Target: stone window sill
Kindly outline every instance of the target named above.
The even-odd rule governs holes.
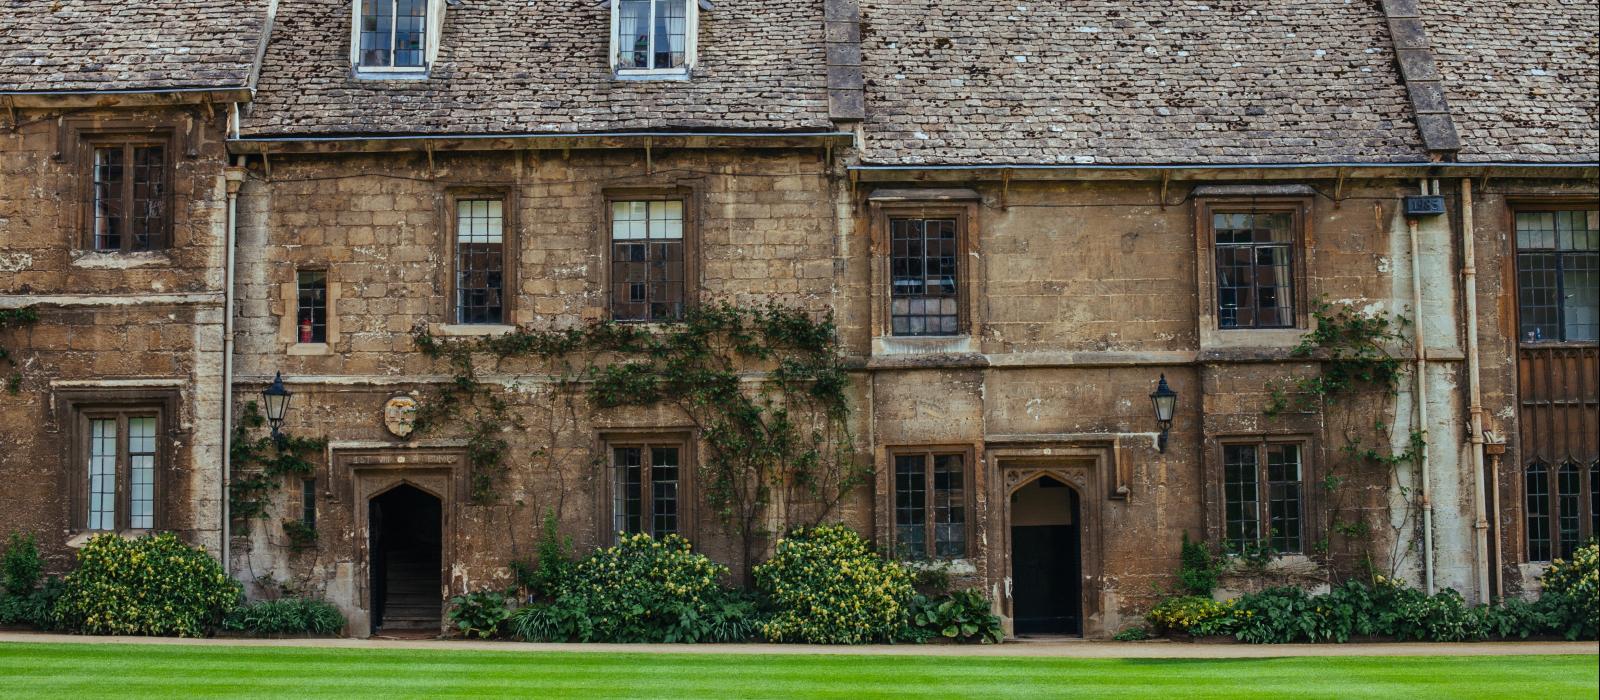
[[[948,336],[883,336],[875,337],[872,342],[872,356],[911,355],[933,355],[974,354],[980,352],[978,340],[973,336],[969,334]]]
[[[456,337],[492,336],[509,334],[517,330],[516,326],[508,324],[432,324],[429,331],[437,336]]]
[[[328,355],[332,354],[332,349],[330,343],[296,343],[288,346],[286,354],[290,356],[311,356]]]
[[[93,269],[125,269],[166,266],[172,263],[171,257],[162,251],[116,252],[86,251],[73,251],[71,263],[73,267]]]

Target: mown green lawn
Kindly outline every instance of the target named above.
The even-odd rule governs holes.
[[[285,648],[281,647],[42,644],[0,644],[0,698],[116,698],[267,697],[434,697],[461,696],[693,698],[866,698],[1147,697],[1188,699],[1224,697],[1335,698],[1596,698],[1596,656],[1288,658],[1241,660],[1129,660],[926,656],[626,654],[452,650]]]

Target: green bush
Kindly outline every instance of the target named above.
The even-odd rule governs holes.
[[[1540,580],[1543,588],[1541,600],[1548,601],[1549,610],[1557,616],[1557,632],[1571,639],[1595,639],[1600,627],[1600,545],[1592,542],[1578,549],[1570,561],[1555,560]]]
[[[4,553],[0,558],[0,569],[3,569],[3,587],[0,592],[12,597],[25,597],[33,593],[40,579],[42,568],[42,563],[34,537],[30,534],[22,534],[14,532],[9,535]]]
[[[1191,596],[1210,597],[1217,584],[1222,568],[1222,560],[1211,551],[1204,543],[1191,541],[1185,531],[1182,536],[1179,577],[1181,585]]]
[[[1123,629],[1113,636],[1113,640],[1122,642],[1141,641],[1146,640],[1151,638],[1151,633],[1146,627],[1135,625]]]
[[[222,622],[223,629],[261,635],[295,635],[328,636],[340,634],[346,625],[346,619],[337,607],[325,601],[311,598],[292,597],[251,602],[234,609]]]
[[[228,576],[219,564],[201,549],[190,547],[169,532],[128,540],[111,533],[91,538],[78,552],[78,568],[64,578],[64,590],[54,609],[56,620],[64,629],[89,634],[121,634],[200,637],[238,606],[242,597],[240,584]]]
[[[932,598],[919,595],[914,597],[911,608],[910,625],[915,632],[907,636],[916,641],[940,637],[959,642],[1000,643],[1004,636],[1001,619],[992,613],[992,604],[979,589],[969,589],[955,592],[945,596]]]
[[[46,630],[53,629],[55,625],[52,612],[63,588],[60,578],[50,577],[44,584],[25,595],[0,594],[0,625],[25,625]]]
[[[1165,633],[1175,632],[1201,636],[1228,634],[1232,632],[1233,611],[1231,603],[1213,601],[1210,597],[1195,596],[1174,596],[1162,600],[1146,615],[1146,619],[1159,631]]]
[[[512,617],[511,630],[516,636],[533,641],[632,642],[688,643],[727,640],[729,634],[749,634],[743,625],[751,606],[741,604],[735,595],[721,588],[718,580],[728,575],[728,569],[693,551],[689,543],[678,535],[669,535],[658,541],[645,533],[623,537],[617,545],[597,551],[576,564],[565,577],[553,602],[525,607]]]
[[[797,530],[779,542],[774,557],[754,569],[757,588],[771,599],[776,611],[762,627],[762,635],[773,641],[836,644],[857,644],[889,640],[906,626],[913,593],[911,574],[903,567],[876,554],[855,531],[842,524]]]
[[[513,593],[491,590],[484,590],[450,598],[451,607],[448,614],[451,621],[463,636],[485,639],[500,636],[502,624],[510,617],[515,598]]]
[[[530,598],[550,600],[557,596],[566,578],[570,576],[574,566],[570,553],[572,547],[570,538],[562,537],[559,532],[557,519],[553,510],[547,510],[544,517],[534,562],[530,564],[522,561],[514,561],[511,565],[518,583],[527,593]]]

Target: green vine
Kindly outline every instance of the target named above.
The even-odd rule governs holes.
[[[32,324],[38,321],[39,317],[36,307],[30,306],[13,309],[0,309],[0,332],[9,327],[19,327]],[[13,370],[5,378],[6,390],[13,395],[20,392],[22,380],[22,375],[18,369],[15,359],[10,350],[0,344],[0,360]]]
[[[319,539],[318,531],[311,525],[300,519],[291,518],[284,520],[282,524],[284,532],[289,541],[289,546],[291,550],[298,552],[309,550],[315,548]]]
[[[1372,550],[1374,527],[1369,513],[1383,509],[1353,503],[1372,489],[1350,490],[1352,479],[1367,487],[1378,476],[1408,504],[1406,517],[1391,526],[1397,538],[1409,524],[1418,506],[1411,492],[1394,474],[1401,466],[1419,466],[1425,445],[1425,432],[1415,428],[1406,436],[1403,449],[1394,452],[1394,428],[1381,417],[1393,411],[1401,380],[1410,369],[1406,361],[1391,351],[1408,346],[1404,331],[1412,322],[1404,316],[1361,310],[1349,304],[1334,304],[1320,299],[1312,312],[1314,326],[1292,351],[1293,356],[1316,361],[1317,371],[1313,375],[1270,381],[1266,415],[1273,418],[1288,412],[1321,414],[1329,427],[1328,435],[1340,443],[1319,484],[1327,499],[1325,536],[1311,550],[1334,564],[1334,536],[1341,538],[1345,555],[1354,557],[1358,567],[1369,575],[1377,573]],[[1395,575],[1407,549],[1396,542],[1387,571]]]
[[[251,520],[266,517],[269,498],[282,487],[288,476],[310,476],[315,466],[306,458],[321,451],[326,445],[326,440],[302,438],[281,434],[279,439],[258,433],[266,421],[253,401],[245,404],[235,424],[229,450],[230,484],[230,515],[239,525],[240,533],[247,533]]]
[[[675,407],[694,424],[705,447],[698,472],[707,501],[722,523],[741,539],[745,563],[751,563],[760,539],[771,534],[765,525],[776,489],[782,491],[785,524],[814,524],[827,516],[842,497],[871,474],[871,468],[859,465],[850,428],[849,383],[831,314],[818,321],[803,311],[775,304],[747,307],[716,302],[690,309],[681,323],[653,326],[604,322],[560,330],[522,329],[499,336],[440,339],[419,326],[413,336],[421,352],[449,363],[454,376],[418,414],[417,430],[432,429],[455,419],[464,421],[474,501],[492,502],[495,485],[505,472],[509,446],[500,434],[521,421],[500,394],[482,381],[474,358],[486,357],[498,362],[518,357],[545,362],[556,383],[552,396],[583,397],[597,410],[661,405]]]

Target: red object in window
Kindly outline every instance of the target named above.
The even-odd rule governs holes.
[[[299,329],[299,343],[313,343],[313,325],[311,319],[304,319],[300,322]]]

